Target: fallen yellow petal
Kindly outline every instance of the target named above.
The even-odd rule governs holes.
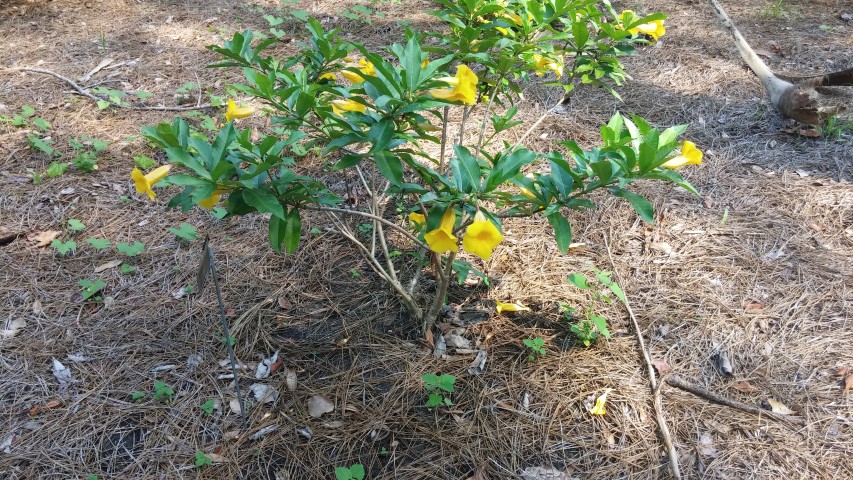
[[[608,394],[613,390],[609,388],[605,390],[605,392],[596,399],[595,404],[590,410],[590,413],[593,415],[602,416],[606,414],[606,410],[605,406],[607,399]]]
[[[530,311],[531,309],[519,303],[507,302],[496,301],[496,311],[499,315],[503,312],[509,312]]]

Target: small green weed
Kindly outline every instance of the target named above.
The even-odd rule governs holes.
[[[99,280],[94,280],[82,279],[77,282],[82,288],[80,294],[83,300],[87,300],[91,299],[95,301],[101,301],[101,296],[97,294],[106,286],[106,282]]]
[[[66,162],[51,162],[51,163],[46,170],[45,174],[49,177],[53,178],[58,177],[64,174],[67,170],[70,164]]]
[[[110,245],[110,241],[106,239],[101,239],[91,237],[93,238],[87,238],[85,241],[98,251],[108,248]]]
[[[141,242],[137,241],[132,244],[121,242],[117,243],[116,247],[119,252],[131,257],[136,256],[145,251],[145,245]]]
[[[349,467],[335,467],[335,476],[336,480],[363,480],[366,474],[364,466],[361,464],[354,464]]]
[[[140,402],[145,398],[147,394],[145,392],[139,391],[134,391],[132,392],[131,393],[131,400],[136,403]]]
[[[76,252],[77,245],[75,241],[70,239],[64,242],[58,239],[54,239],[51,243],[51,247],[55,249],[60,255],[65,255],[71,252],[72,254]]]
[[[438,375],[436,374],[423,374],[422,379],[425,384],[425,388],[429,394],[426,407],[431,408],[443,405],[448,406],[453,405],[450,396],[454,391],[454,385],[456,380],[455,376],[447,374]]]
[[[208,399],[208,400],[202,403],[199,408],[207,415],[212,415],[215,407],[215,400],[213,399]]]
[[[200,468],[207,465],[211,465],[213,463],[211,458],[203,451],[197,451],[195,454],[195,467]]]
[[[74,232],[78,232],[83,230],[87,227],[80,220],[76,219],[69,219],[67,223],[68,223],[68,227],[70,231]]]
[[[596,314],[592,305],[587,305],[581,315],[577,309],[565,305],[561,305],[567,320],[578,319],[576,323],[570,325],[570,330],[584,345],[588,347],[602,336],[607,339],[611,338],[606,318]],[[579,273],[570,274],[567,279],[569,283],[580,289],[590,291],[594,301],[608,304],[612,303],[611,294],[626,304],[626,299],[620,286],[610,278],[613,273],[594,269],[594,276],[601,288],[593,288],[586,276]]]
[[[531,352],[527,359],[530,361],[534,361],[546,355],[547,351],[544,347],[545,341],[544,339],[540,337],[529,339],[524,339],[523,343]]]
[[[133,266],[123,262],[120,268],[120,273],[125,275],[130,274],[136,271],[136,267]]]
[[[158,380],[154,382],[154,394],[152,398],[155,401],[163,401],[166,403],[171,403],[173,399],[174,391],[169,385],[162,381]]]
[[[183,221],[178,228],[171,227],[167,230],[180,238],[187,241],[192,241],[197,239],[197,232],[195,228]]]

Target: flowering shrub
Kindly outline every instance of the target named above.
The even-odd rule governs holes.
[[[586,196],[598,188],[629,201],[644,220],[652,222],[652,204],[626,188],[637,179],[665,180],[696,192],[673,168],[701,162],[701,152],[686,141],[680,155],[674,155],[686,125],[659,130],[638,117],[615,115],[601,130],[602,145],[587,151],[568,139],[556,151],[534,152],[521,144],[537,124],[532,125],[516,145],[495,141],[501,133],[519,125],[513,104],[521,98],[521,84],[536,74],[567,94],[579,84],[592,84],[612,91],[627,77],[617,57],[635,52],[635,46],[654,40],[664,33],[662,13],[640,18],[628,10],[618,15],[605,0],[437,0],[442,8],[433,13],[447,28],[427,35],[407,30],[404,41],[380,53],[341,39],[336,30],[326,32],[313,18],[306,23],[310,36],[295,55],[282,59],[264,55],[277,39],[256,40],[252,31],[239,32],[223,45],[208,47],[224,58],[216,67],[241,67],[246,81],[232,88],[264,103],[271,113],[270,127],[255,138],[251,129],[238,127],[236,120],[253,114],[254,110],[229,100],[225,123],[211,140],[192,133],[184,119],[144,129],[144,136],[166,152],[171,164],[182,166],[165,181],[183,188],[168,204],[186,211],[196,204],[208,209],[222,200],[230,216],[269,213],[269,242],[276,251],[294,252],[300,241],[302,211],[311,209],[332,212],[333,225],[365,254],[375,272],[390,284],[411,314],[429,328],[440,309],[454,271],[466,274],[474,268],[458,257],[460,232],[462,250],[487,261],[502,240],[501,220],[542,214],[553,228],[559,249],[565,253],[571,241],[571,228],[564,209],[584,210],[595,206]],[[323,184],[301,173],[301,154],[316,146],[334,170],[354,171],[371,198],[362,210],[340,208],[341,198]],[[385,229],[395,229],[426,257],[438,281],[438,289],[424,304],[415,293],[420,268],[408,279],[400,277]],[[372,242],[365,242],[342,221],[339,215],[360,215],[373,221]],[[392,195],[409,207],[407,226],[388,219],[383,207]],[[147,175],[133,171],[138,190],[153,196],[151,186],[167,173],[162,167]],[[463,110],[458,132],[448,132],[450,107]],[[522,173],[535,167],[539,173]]]

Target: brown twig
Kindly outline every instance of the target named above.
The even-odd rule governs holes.
[[[605,233],[604,240],[613,273],[622,289],[623,293],[623,301],[633,325],[638,344],[643,356],[649,377],[649,381],[653,395],[653,405],[660,434],[664,442],[670,462],[670,467],[674,478],[678,479],[682,478],[677,454],[667,425],[662,410],[662,403],[660,395],[660,386],[657,381],[650,357],[646,349],[642,333],[631,306],[624,291],[624,283],[616,270],[615,262],[614,262],[608,240],[607,236]]]
[[[668,385],[691,393],[697,396],[717,404],[734,408],[755,415],[768,417],[781,422],[787,422],[799,425],[805,425],[806,423],[804,419],[782,415],[767,410],[725,397],[709,391],[701,386],[683,379],[676,375],[670,375],[664,380]]]
[[[82,87],[72,80],[62,75],[47,69],[33,68],[28,68],[27,67],[14,69],[18,71],[38,73],[50,75],[67,83],[78,93],[96,102],[106,102],[115,107],[136,110],[159,111],[186,111],[210,108],[210,104],[199,105],[186,107],[150,106],[138,106],[124,105],[105,99],[99,97],[91,93],[86,89]]]

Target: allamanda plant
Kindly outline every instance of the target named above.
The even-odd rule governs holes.
[[[223,201],[229,216],[269,213],[269,242],[276,251],[295,252],[300,240],[302,217],[306,210],[325,211],[340,234],[358,247],[380,278],[389,283],[411,315],[428,329],[435,321],[454,273],[472,271],[470,263],[457,259],[461,237],[462,250],[485,261],[503,239],[502,222],[504,218],[542,215],[552,225],[559,249],[565,254],[572,236],[566,209],[582,210],[595,207],[587,195],[600,188],[629,201],[645,221],[652,222],[652,204],[626,188],[637,179],[667,180],[695,193],[695,189],[673,169],[701,162],[701,151],[687,141],[676,155],[684,125],[658,130],[639,117],[615,114],[601,130],[602,145],[586,151],[568,139],[555,151],[535,152],[521,144],[538,123],[530,126],[515,145],[497,141],[501,133],[522,124],[514,119],[523,81],[544,75],[567,95],[579,84],[592,84],[612,91],[627,77],[618,58],[664,33],[662,13],[641,17],[629,11],[617,14],[606,0],[439,0],[440,9],[432,13],[446,24],[445,32],[430,32],[431,44],[424,45],[425,34],[407,30],[404,43],[394,44],[382,52],[371,51],[357,42],[346,42],[311,18],[307,23],[309,38],[295,55],[281,59],[265,54],[276,38],[255,42],[251,30],[236,34],[222,45],[208,47],[224,58],[215,67],[242,69],[246,81],[231,87],[263,103],[271,113],[270,127],[257,136],[236,123],[255,111],[229,100],[224,123],[212,137],[192,132],[184,119],[143,129],[146,138],[165,151],[171,163],[147,173],[133,169],[137,190],[154,199],[153,186],[162,180],[183,188],[168,204],[186,211],[196,205],[209,209]],[[341,208],[342,198],[323,183],[307,175],[306,152],[321,149],[323,160],[360,182],[369,197],[360,209]],[[434,292],[416,292],[421,271],[429,267],[438,281]],[[401,269],[402,258],[390,252],[415,249],[419,262],[415,269]],[[360,233],[343,219],[347,214],[369,219],[373,227]],[[389,220],[388,204],[404,204],[407,222]],[[462,121],[450,130],[449,109],[460,109]]]

